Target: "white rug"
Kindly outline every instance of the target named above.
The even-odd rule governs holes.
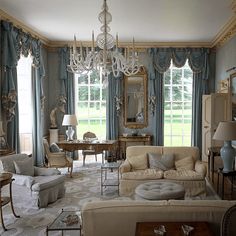
[[[15,218],[11,212],[10,206],[6,205],[3,209],[4,213],[4,218],[5,226],[10,230],[4,232],[0,226],[0,236],[14,236],[18,235],[27,236],[44,236],[46,231],[46,227],[50,224],[61,211],[62,209],[67,210],[79,210],[83,204],[90,201],[99,200],[101,201],[113,199],[125,200],[129,200],[132,198],[124,197],[119,197],[118,194],[117,187],[107,187],[102,197],[101,194],[100,180],[101,176],[100,167],[101,163],[93,163],[93,160],[86,159],[87,166],[83,167],[81,161],[75,161],[74,166],[73,179],[67,176],[66,181],[66,193],[64,198],[58,200],[54,203],[49,205],[47,208],[39,209],[27,208],[27,202],[24,201],[22,196],[13,199],[16,214],[20,215],[20,218]],[[207,189],[208,193],[206,199],[218,199],[218,198],[211,186],[207,183]],[[67,236],[78,235],[78,231],[64,231],[64,235]],[[54,236],[61,235],[61,232],[54,232],[49,232],[49,236]],[[108,176],[116,178],[117,174],[114,172],[109,174]],[[60,170],[65,173],[66,169]]]

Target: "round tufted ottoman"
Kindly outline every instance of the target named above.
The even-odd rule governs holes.
[[[173,182],[163,181],[158,181],[154,182],[149,182],[138,185],[135,190],[137,200],[138,199],[157,200],[179,199],[184,199],[185,191],[184,187],[181,185]]]

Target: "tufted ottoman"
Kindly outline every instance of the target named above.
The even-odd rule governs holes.
[[[135,190],[136,195],[135,198],[138,199],[155,200],[159,200],[178,199],[184,199],[185,191],[184,187],[181,185],[173,182],[165,181],[158,181],[154,182],[148,182],[138,185]]]

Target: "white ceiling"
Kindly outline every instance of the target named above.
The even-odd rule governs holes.
[[[113,36],[118,32],[120,41],[125,42],[131,42],[134,36],[136,42],[211,42],[225,25],[233,16],[233,12],[230,6],[233,0],[107,0],[109,11],[112,15],[113,19],[110,25]],[[100,31],[100,23],[97,18],[104,0],[14,0],[0,0],[0,9],[48,39],[52,41],[71,41],[75,33],[78,40],[87,41],[91,41],[91,33],[93,29],[96,36]]]

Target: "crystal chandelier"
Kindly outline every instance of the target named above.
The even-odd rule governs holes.
[[[125,53],[125,57],[120,53],[118,49],[118,35],[116,35],[116,41],[114,38],[109,32],[111,28],[107,25],[112,21],[112,15],[108,12],[108,8],[106,0],[104,0],[101,13],[99,14],[98,18],[102,25],[100,29],[101,33],[97,35],[96,41],[97,49],[95,49],[94,34],[92,32],[92,46],[90,50],[88,48],[84,51],[81,42],[79,50],[77,49],[76,42],[76,37],[74,36],[73,46],[70,50],[70,61],[68,67],[68,71],[75,73],[82,74],[95,70],[99,71],[101,69],[103,75],[104,75],[106,83],[108,82],[108,75],[112,72],[115,77],[118,77],[120,72],[121,72],[128,76],[136,74],[139,70],[141,66],[140,62],[139,64],[138,54],[135,50],[134,38],[133,41],[131,50],[128,49]]]

